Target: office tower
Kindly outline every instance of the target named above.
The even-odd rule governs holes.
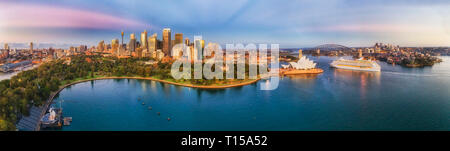
[[[178,59],[178,58],[182,57],[183,53],[183,34],[181,33],[176,33],[175,36],[175,40],[173,40],[172,50],[172,54],[171,55],[174,59]]]
[[[29,48],[31,55],[33,52],[33,42],[30,42],[30,48]]]
[[[300,59],[301,58],[303,54],[302,53],[302,49],[299,49],[298,51],[299,53],[298,58]]]
[[[189,38],[185,38],[185,45],[187,46],[191,45],[190,44]]]
[[[135,53],[137,57],[140,57],[138,58],[142,57],[143,53],[143,48],[142,47],[138,47],[137,49],[136,47],[136,53]]]
[[[144,32],[141,33],[141,40],[140,38],[141,42],[140,40],[141,45],[141,49],[142,47],[144,51],[145,50],[148,48],[147,34],[147,32],[145,29]]]
[[[103,52],[105,48],[104,47],[104,41],[103,40],[99,42],[97,47],[97,51],[102,52]]]
[[[158,42],[157,39],[157,35],[155,32],[153,35],[149,37],[148,43],[149,47],[148,45],[149,51],[148,49],[149,53],[149,56],[152,57],[153,57],[153,53],[157,50],[157,46]]]
[[[135,34],[133,33],[131,34],[130,35],[130,40],[128,46],[130,53],[133,52],[135,52],[136,48],[136,41]]]
[[[171,47],[170,42],[171,44],[171,29],[169,28],[164,28],[163,31],[163,50],[162,50],[165,55],[170,55],[171,53],[170,51]]]
[[[9,45],[6,43],[4,44],[4,48],[6,51],[6,57],[9,57],[10,51]]]
[[[117,39],[113,39],[111,43],[111,53],[115,55],[119,55],[118,52],[119,44],[119,40]]]
[[[201,44],[201,47],[203,51],[205,47],[205,40],[200,40]]]
[[[202,56],[204,45],[204,41],[201,36],[197,36],[195,37],[194,38],[194,46],[193,55],[192,53],[193,58],[191,58],[195,61],[198,61],[203,59],[203,54]]]
[[[181,33],[176,33],[175,36],[175,45],[180,44],[184,43],[183,42],[183,34]]]

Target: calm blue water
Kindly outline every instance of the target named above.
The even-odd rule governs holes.
[[[450,57],[441,57],[445,61],[432,67],[412,69],[394,66],[381,62],[382,72],[377,73],[338,70],[328,67],[331,61],[339,58],[331,57],[311,57],[325,72],[317,76],[307,76],[285,77],[281,79],[278,89],[271,91],[259,91],[259,84],[265,82],[264,80],[252,85],[221,90],[202,90],[170,85],[157,82],[141,80],[101,80],[77,84],[63,90],[57,100],[63,100],[64,115],[73,117],[72,125],[62,129],[67,131],[80,130],[183,130],[311,130],[450,130]],[[138,102],[138,96],[143,99]],[[145,105],[140,104],[145,101]],[[152,110],[147,109],[151,106]]]

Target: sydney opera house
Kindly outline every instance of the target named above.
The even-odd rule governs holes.
[[[308,59],[304,56],[302,57],[296,62],[289,62],[289,64],[287,65],[283,65],[281,66],[285,69],[291,68],[301,70],[312,69],[316,67],[316,63],[315,63],[312,61]]]

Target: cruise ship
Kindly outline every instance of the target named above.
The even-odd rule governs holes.
[[[375,61],[365,60],[361,59],[355,60],[349,60],[341,59],[333,61],[330,65],[333,67],[341,69],[357,70],[364,71],[373,71],[377,72],[381,70],[381,68]]]

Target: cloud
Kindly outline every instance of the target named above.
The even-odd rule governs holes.
[[[301,32],[393,32],[397,33],[404,32],[433,32],[442,31],[438,28],[430,28],[430,26],[422,25],[418,25],[398,24],[345,24],[341,25],[320,26],[303,28],[298,28],[294,31]]]
[[[20,4],[4,3],[0,3],[0,19],[3,20],[0,24],[0,27],[13,28],[74,28],[97,29],[118,29],[126,27],[143,27],[146,25],[138,21],[132,20],[127,19],[116,16],[85,10],[60,7],[46,5],[28,4]]]

